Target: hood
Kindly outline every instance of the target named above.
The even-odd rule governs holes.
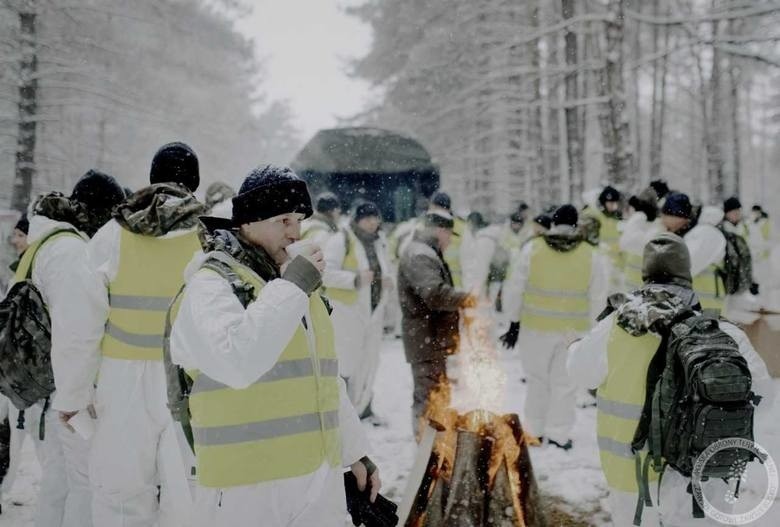
[[[79,230],[68,222],[54,220],[45,216],[39,215],[33,215],[30,219],[30,225],[28,235],[28,243],[33,244],[55,230],[69,229],[72,230]],[[86,234],[79,232],[86,239]]]
[[[724,217],[724,213],[722,208],[713,206],[706,206],[703,207],[700,215],[698,221],[699,224],[714,226],[716,226],[723,221]]]
[[[617,322],[620,327],[633,336],[641,336],[649,332],[660,334],[674,322],[685,316],[693,314],[694,309],[699,309],[699,302],[693,290],[672,285],[663,285],[651,284],[630,295],[613,295],[610,299],[610,305],[617,305]]]
[[[186,187],[173,183],[157,183],[142,189],[135,193],[116,209],[114,213],[115,220],[124,228],[134,233],[150,236],[163,236],[172,231],[191,229],[197,226],[199,217],[205,214],[207,209]]]
[[[542,236],[549,247],[559,252],[569,252],[577,248],[583,240],[582,235],[575,227],[567,225],[556,225],[551,228],[549,232]]]

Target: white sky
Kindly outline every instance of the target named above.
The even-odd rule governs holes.
[[[252,16],[238,24],[238,29],[254,40],[259,57],[265,58],[267,79],[264,88],[270,99],[286,99],[290,101],[295,117],[295,123],[305,143],[318,129],[337,125],[337,117],[348,117],[361,111],[368,99],[370,90],[367,83],[350,79],[347,74],[349,59],[361,56],[367,52],[371,42],[371,29],[357,19],[344,13],[342,7],[362,2],[358,0],[247,0],[255,8]]]

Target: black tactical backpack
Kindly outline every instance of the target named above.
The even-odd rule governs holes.
[[[17,280],[0,304],[0,392],[4,395],[20,410],[24,410],[39,401],[48,398],[55,389],[54,377],[51,364],[51,322],[48,310],[40,292],[31,280],[34,261],[39,249],[52,237],[67,232],[79,235],[73,230],[56,230],[40,241],[32,245],[24,255],[17,271]]]
[[[639,452],[647,443],[648,453],[639,483],[640,495],[637,513],[640,520],[642,503],[650,504],[648,485],[648,466],[651,461],[655,472],[662,473],[667,464],[683,475],[690,477],[698,457],[712,444],[722,439],[737,438],[752,441],[754,408],[760,399],[751,392],[752,379],[748,366],[735,341],[719,327],[718,320],[702,316],[692,316],[673,325],[649,367],[646,401],[632,445],[635,452]],[[716,452],[705,465],[701,474],[702,479],[717,478],[728,479],[733,476],[735,467],[751,461],[754,457],[747,449],[729,448]],[[693,516],[703,518],[703,512],[693,497]]]

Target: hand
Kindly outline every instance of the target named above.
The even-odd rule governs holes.
[[[499,338],[503,345],[507,349],[513,349],[517,342],[519,335],[520,326],[520,322],[511,322],[508,331]]]
[[[359,272],[358,277],[358,282],[357,286],[362,287],[370,285],[373,280],[374,275],[373,271],[367,270]]]
[[[374,502],[381,488],[381,482],[378,469],[367,457],[365,457],[349,466],[356,478],[359,491],[365,491],[368,483],[368,487],[370,490],[370,503]],[[367,461],[372,471],[369,475],[369,468],[366,463]]]
[[[68,423],[70,419],[80,412],[77,411],[67,412],[60,411],[59,414],[59,418],[62,423],[70,432],[75,433],[75,429]],[[88,413],[92,419],[96,419],[97,415],[94,407],[91,403],[86,409]]]

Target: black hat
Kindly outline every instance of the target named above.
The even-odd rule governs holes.
[[[73,189],[70,199],[76,201],[85,205],[88,210],[110,211],[115,206],[121,203],[125,200],[125,193],[123,187],[111,176],[95,170],[89,170],[78,180]]]
[[[356,222],[367,217],[376,217],[381,218],[381,214],[379,209],[375,203],[371,202],[363,202],[356,207],[354,214],[354,219]]]
[[[677,192],[671,192],[667,196],[661,212],[665,215],[689,219],[692,219],[693,215],[693,208],[689,198],[686,194]]]
[[[616,202],[620,201],[621,197],[620,192],[613,187],[607,185],[602,191],[599,196],[598,201],[603,205],[608,202]]]
[[[732,212],[730,211],[741,209],[742,207],[741,203],[737,197],[730,197],[724,201],[724,208],[724,213]]]
[[[763,212],[763,209],[761,205],[757,204],[756,204],[752,206],[752,210],[758,212]]]
[[[323,192],[317,196],[316,201],[316,211],[320,213],[327,213],[334,210],[339,209],[341,205],[339,198],[335,194],[331,192]]]
[[[629,200],[629,205],[635,209],[636,211],[645,213],[647,220],[651,222],[655,220],[658,214],[658,200],[656,192],[651,188],[647,188],[638,195],[632,196]]]
[[[528,210],[529,208],[528,204],[524,201],[520,201],[518,205],[517,210],[521,212]]]
[[[19,230],[25,234],[28,234],[29,230],[29,222],[28,218],[26,214],[22,214],[17,222],[14,227],[15,230]]]
[[[305,182],[299,178],[291,168],[272,165],[266,165],[255,169],[248,175],[241,186],[238,194],[232,198],[233,208],[233,224],[240,225],[265,220],[285,213],[302,213],[306,218],[313,214],[310,196]]]
[[[552,217],[548,214],[540,214],[533,218],[533,221],[546,229],[550,229],[552,225]]]
[[[577,226],[579,217],[577,210],[572,204],[566,204],[561,206],[554,212],[552,220],[553,225],[562,225]]]
[[[645,283],[671,284],[689,288],[692,286],[690,253],[686,244],[682,238],[672,233],[661,233],[654,237],[644,248],[642,276]]]
[[[450,196],[446,193],[441,191],[438,191],[431,196],[431,204],[432,204],[447,210],[451,210],[451,200]]]
[[[670,191],[668,184],[664,180],[658,179],[650,182],[650,186],[655,192],[659,200],[665,197]]]
[[[525,222],[522,212],[518,211],[510,215],[510,222],[515,223],[519,223],[521,224]]]
[[[489,225],[488,223],[480,212],[476,211],[472,211],[467,218],[467,222],[478,229],[481,229]]]
[[[441,227],[447,229],[454,229],[454,220],[452,216],[448,214],[440,212],[428,212],[424,217],[424,222],[425,226],[430,227]]]
[[[163,145],[156,153],[152,161],[150,172],[150,183],[178,183],[186,187],[193,192],[197,190],[200,181],[198,159],[192,148],[182,142],[173,142]]]

